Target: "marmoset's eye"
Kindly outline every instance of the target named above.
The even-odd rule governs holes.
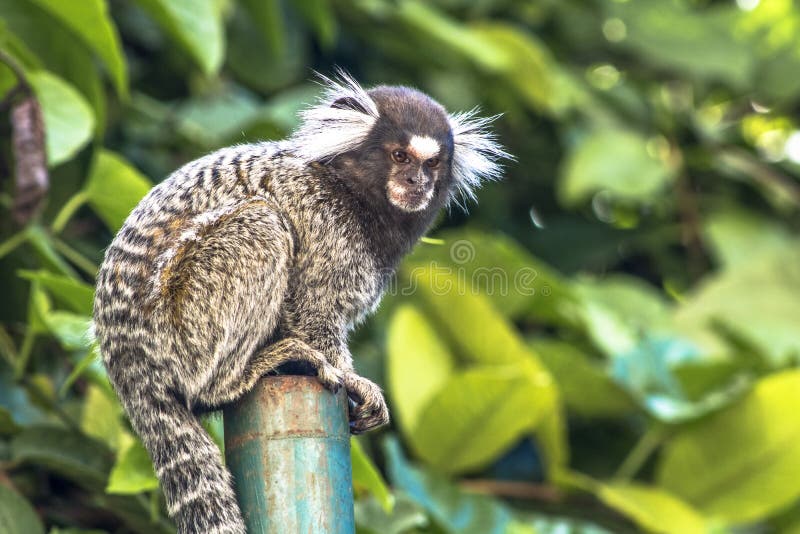
[[[394,150],[392,153],[392,157],[395,162],[403,164],[409,163],[410,161],[408,154],[402,150]]]
[[[433,157],[425,161],[425,165],[430,168],[435,168],[439,166],[440,161],[438,157]]]

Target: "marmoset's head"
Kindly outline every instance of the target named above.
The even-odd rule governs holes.
[[[412,213],[436,209],[449,201],[459,202],[474,197],[474,189],[484,180],[497,179],[500,173],[499,158],[511,158],[496,141],[488,126],[494,118],[478,118],[474,111],[449,115],[442,106],[425,94],[407,87],[381,86],[366,90],[341,70],[337,81],[322,77],[327,90],[320,102],[302,113],[302,125],[292,138],[296,153],[306,161],[333,164],[345,169],[360,191],[364,191],[371,200],[385,201],[401,212]]]

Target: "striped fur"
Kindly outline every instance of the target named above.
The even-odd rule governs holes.
[[[458,186],[452,177],[459,172],[474,186],[478,170],[463,167],[481,164],[484,171],[494,168],[479,158],[463,164],[454,159],[450,116],[426,95],[403,88],[379,88],[367,93],[349,78],[330,84],[323,104],[304,114],[305,125],[288,141],[236,146],[220,150],[183,166],[150,192],[133,211],[107,250],[97,280],[93,323],[109,376],[134,427],[149,452],[167,501],[168,510],[182,533],[245,533],[232,481],[216,447],[197,420],[197,415],[238,399],[262,376],[289,362],[301,362],[329,388],[345,387],[355,404],[350,415],[354,434],[388,423],[388,411],[379,387],[356,374],[347,345],[348,332],[376,306],[394,267],[427,228]],[[440,165],[416,161],[396,165],[385,147],[405,146],[411,138],[426,139],[425,150],[439,148]],[[457,150],[477,150],[485,159],[495,153],[480,142],[474,121],[461,120],[464,132],[474,137]],[[413,203],[414,210],[398,209],[394,201]]]

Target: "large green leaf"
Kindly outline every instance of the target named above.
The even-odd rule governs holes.
[[[216,74],[222,64],[225,53],[224,28],[221,9],[221,3],[214,0],[136,0],[136,2],[152,16],[181,47],[191,56],[207,75]]]
[[[105,443],[113,450],[117,450],[123,438],[124,428],[122,420],[122,409],[113,394],[95,384],[90,384],[84,398],[80,424],[81,429],[86,435]]]
[[[651,200],[670,183],[673,173],[664,162],[649,154],[647,145],[648,140],[639,134],[624,130],[595,130],[573,147],[565,161],[558,187],[559,198],[566,205],[576,205],[584,201],[596,192],[602,191],[624,201],[639,202]]]
[[[387,514],[391,513],[395,503],[394,498],[382,477],[372,461],[363,449],[356,438],[351,438],[351,455],[353,484],[356,491],[360,489],[365,490],[371,494],[380,504],[383,509]]]
[[[597,497],[607,505],[628,516],[647,532],[667,534],[679,533],[684,534],[708,534],[710,526],[707,520],[699,513],[690,506],[673,495],[659,488],[635,483],[609,483],[599,485],[595,491]]]
[[[5,19],[9,28],[13,28],[13,33],[6,33],[4,46],[29,70],[38,70],[44,67],[52,73],[67,81],[81,92],[91,103],[95,117],[96,134],[100,134],[104,130],[106,98],[102,80],[91,49],[81,40],[75,38],[75,33],[48,11],[38,5],[35,1],[21,0],[22,1],[0,3],[0,18]]]
[[[113,23],[108,13],[108,7],[105,0],[82,0],[77,3],[58,0],[27,0],[33,2],[50,13],[63,23],[102,59],[110,72],[118,93],[123,95],[127,94],[127,74],[126,65],[119,36]]]
[[[11,456],[14,461],[45,467],[90,489],[98,489],[104,486],[108,472],[111,466],[111,457],[107,448],[102,444],[79,433],[62,428],[47,426],[32,426],[26,428],[14,437],[11,443]]]
[[[716,327],[739,343],[748,345],[764,356],[770,365],[781,366],[800,357],[800,332],[797,319],[800,315],[800,251],[795,247],[788,247],[756,256],[751,260],[709,277],[685,302],[675,313],[675,326],[690,333],[700,326]]]
[[[46,145],[49,166],[55,166],[69,159],[90,140],[95,126],[95,119],[92,109],[81,94],[76,91],[73,87],[58,77],[46,71],[36,71],[28,74],[29,80],[41,105],[44,118]]]
[[[706,219],[703,230],[706,238],[717,261],[725,267],[733,267],[748,262],[759,254],[784,248],[791,245],[791,238],[788,231],[772,219],[743,210],[727,209],[710,214]]]
[[[112,231],[117,232],[133,209],[149,190],[151,186],[150,181],[120,156],[108,150],[102,149],[96,154],[85,189],[89,203]]]
[[[89,349],[91,344],[89,333],[91,319],[89,316],[85,316],[62,311],[51,311],[44,314],[43,319],[49,331],[61,344],[64,349],[68,350]]]
[[[628,391],[654,417],[667,422],[678,422],[700,417],[727,405],[746,391],[750,384],[750,378],[733,359],[704,354],[694,343],[681,338],[653,337],[644,340],[629,351],[617,355],[613,360],[611,370],[614,379]]]
[[[5,485],[0,484],[0,532],[7,534],[44,534],[44,528],[42,523],[38,516],[29,502],[15,491]]]
[[[660,485],[693,505],[704,514],[733,523],[756,521],[788,505],[800,496],[800,486],[796,483],[800,476],[800,419],[796,416],[800,409],[800,371],[794,370],[775,374],[761,380],[747,397],[722,412],[718,413],[698,424],[685,427],[666,446],[657,469],[657,478]]]
[[[415,431],[409,437],[419,456],[443,472],[463,472],[486,465],[512,446],[525,434],[531,432],[545,415],[555,409],[555,393],[550,379],[539,381],[539,374],[523,361],[515,365],[475,368],[454,375],[431,399],[426,409],[421,415]]]
[[[437,237],[445,242],[441,245],[419,244],[406,261],[413,284],[414,267],[426,265],[438,271],[449,271],[458,275],[465,291],[484,294],[502,314],[514,319],[531,315],[538,321],[545,321],[560,324],[570,324],[577,320],[573,296],[564,278],[554,269],[531,254],[512,239],[502,234],[467,229],[437,233]]]
[[[493,306],[491,301],[478,289],[471,287],[463,272],[448,267],[433,264],[422,266],[415,266],[411,271],[412,287],[431,313],[437,324],[442,326],[452,344],[459,349],[459,354],[472,363],[495,364],[518,363],[524,360],[535,367],[539,373],[542,382],[547,382],[549,378],[547,372],[541,365],[510,322]]]
[[[548,369],[558,386],[565,405],[575,414],[584,417],[617,417],[635,410],[635,406],[631,399],[611,378],[601,363],[591,361],[587,355],[571,344],[551,339],[538,339],[531,342],[531,346]]]
[[[112,494],[136,494],[157,489],[159,484],[154,471],[150,457],[144,447],[138,439],[133,439],[129,436],[126,443],[121,448],[109,477],[105,492]]]
[[[452,374],[455,362],[451,352],[427,319],[418,308],[411,305],[403,305],[395,311],[390,322],[387,338],[388,368],[388,387],[393,410],[404,433],[409,436],[413,436],[420,416],[431,399],[443,386]]]

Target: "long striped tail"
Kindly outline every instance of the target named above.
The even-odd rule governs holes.
[[[236,498],[230,473],[223,465],[219,449],[204,429],[195,415],[173,395],[161,388],[130,384],[132,391],[121,391],[117,383],[118,393],[134,428],[150,455],[167,502],[168,513],[175,520],[180,534],[247,534]]]

